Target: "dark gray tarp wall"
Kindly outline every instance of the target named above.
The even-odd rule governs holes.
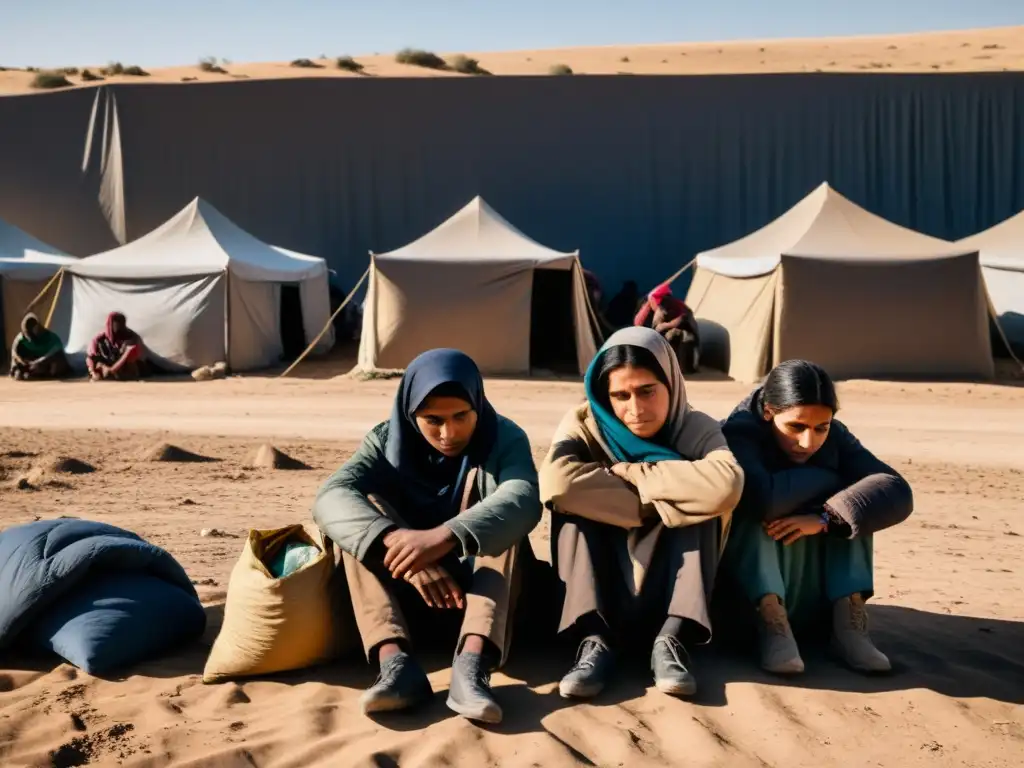
[[[1024,73],[914,75],[618,76],[451,78],[354,78],[114,86],[120,131],[129,240],[153,228],[199,195],[262,240],[326,258],[349,285],[365,269],[368,251],[384,252],[416,239],[479,194],[528,235],[561,251],[580,249],[583,263],[601,277],[609,294],[628,276],[646,286],[669,275],[698,252],[733,240],[777,217],[824,180],[857,203],[896,222],[950,240],[973,234],[1024,208]],[[98,162],[83,180],[79,165],[94,94],[92,90],[0,99],[0,216],[77,255],[97,249]]]

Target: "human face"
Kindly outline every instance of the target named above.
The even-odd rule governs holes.
[[[457,457],[467,448],[477,426],[478,416],[470,403],[458,397],[445,397],[429,396],[415,413],[416,424],[421,434],[432,447],[446,457]]]
[[[806,405],[794,407],[780,411],[765,410],[764,418],[771,423],[773,433],[778,445],[791,461],[797,464],[804,464],[819,450],[827,438],[834,415],[829,407],[822,405]]]
[[[124,326],[124,322],[119,318],[112,319],[110,324],[112,333],[116,335],[122,332]]]
[[[666,423],[669,414],[670,400],[668,388],[648,369],[624,366],[610,372],[608,382],[610,403],[615,416],[636,436],[645,439],[654,438]]]
[[[25,330],[28,337],[34,339],[39,332],[39,322],[32,320],[30,320],[26,323]]]

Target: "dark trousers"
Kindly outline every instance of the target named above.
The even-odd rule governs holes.
[[[682,528],[664,528],[660,533],[651,562],[646,571],[639,594],[634,594],[624,573],[628,531],[582,518],[555,513],[552,517],[552,551],[554,567],[566,587],[559,632],[575,629],[579,634],[591,634],[595,626],[606,628],[607,639],[616,644],[647,644],[657,634],[670,634],[689,645],[707,643],[712,634],[708,606],[718,560],[720,529],[718,521]]]

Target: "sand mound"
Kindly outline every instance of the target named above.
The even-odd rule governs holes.
[[[250,464],[255,468],[277,470],[310,470],[310,466],[299,460],[289,456],[271,444],[267,443],[260,446]]]
[[[197,454],[168,443],[161,443],[148,448],[141,456],[141,461],[147,462],[197,463],[214,461],[214,459]]]
[[[38,471],[45,474],[70,474],[77,475],[91,473],[95,471],[94,467],[86,462],[72,457],[59,455],[47,457],[35,464],[32,469],[33,472]]]

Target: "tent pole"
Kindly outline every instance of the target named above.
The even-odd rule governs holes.
[[[284,371],[280,375],[281,378],[288,376],[291,371],[301,363],[304,358],[311,352],[330,328],[338,314],[344,309],[360,288],[367,278],[370,271],[370,267],[368,267],[354,287],[331,316],[324,327],[320,332],[295,361]]]
[[[47,293],[53,285],[56,282],[61,279],[65,268],[61,267],[50,279],[39,293],[25,308],[22,315],[28,314],[41,300]]]
[[[57,285],[47,313],[44,325],[49,328],[61,293],[64,275],[65,271],[63,266],[56,275],[57,281]]]

